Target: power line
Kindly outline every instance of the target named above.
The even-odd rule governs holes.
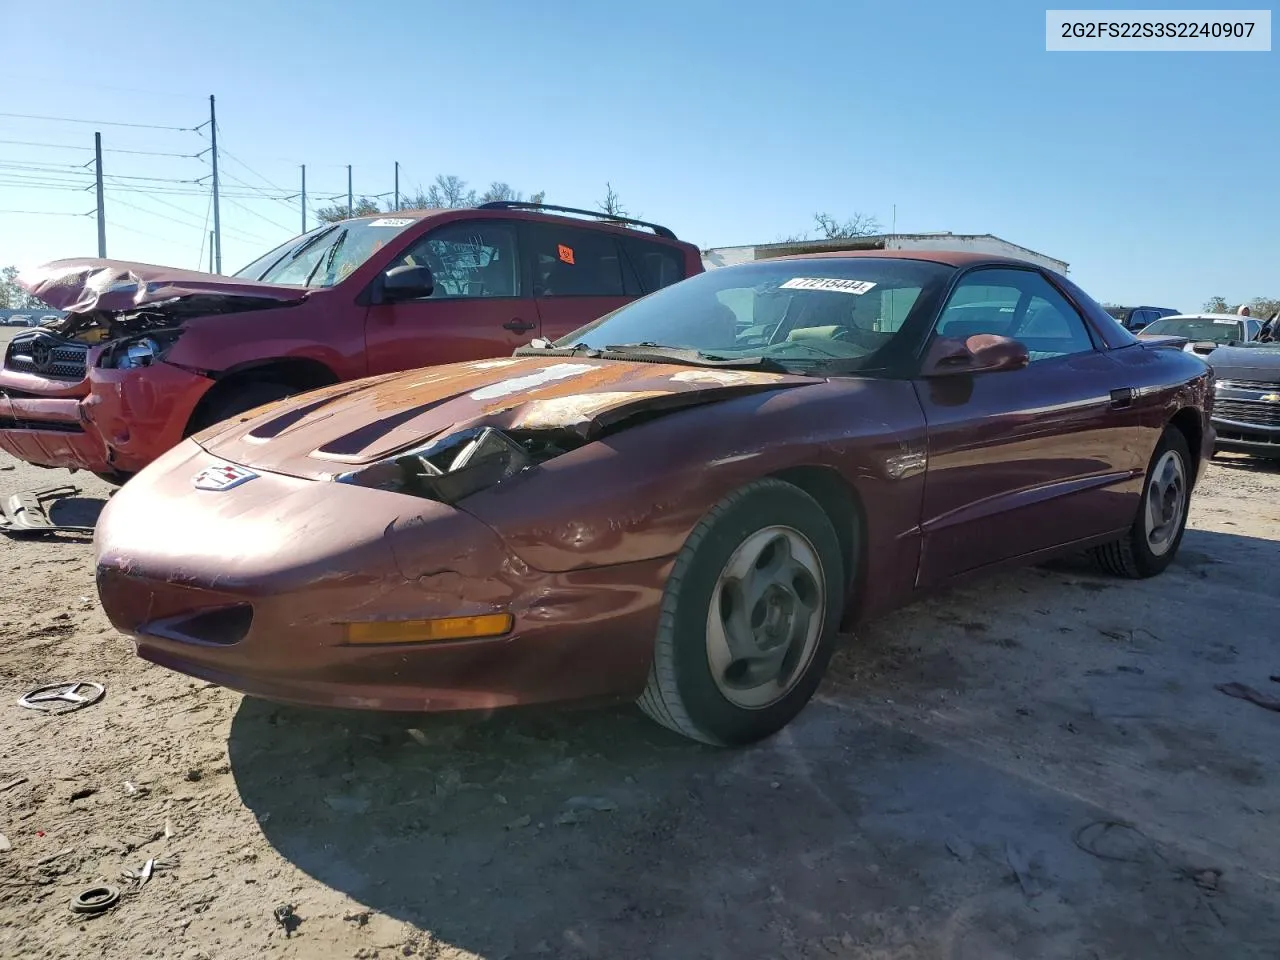
[[[199,226],[197,223],[178,219],[167,214],[156,212],[114,197],[113,202],[130,209],[189,228]],[[230,229],[223,226],[224,231],[233,234],[240,234],[235,238],[247,242],[255,242],[270,243],[268,239],[243,231],[238,230],[238,228]]]
[[[92,186],[92,180],[59,179],[55,174],[29,175],[0,171],[0,177],[8,178],[0,181],[0,186],[28,189],[43,189],[62,190],[70,192],[81,192]],[[116,186],[116,190],[147,195],[203,197],[208,194],[205,190],[192,188],[128,186]],[[257,200],[264,199],[264,194],[244,192],[220,193],[225,196],[248,200]]]
[[[238,208],[279,229],[289,231],[292,235],[292,228],[286,227],[279,223],[271,219],[232,199],[227,198],[229,203]]]
[[[51,211],[40,211],[0,209],[0,214],[13,215],[59,216],[82,217],[92,216],[94,211],[83,213],[75,213]]]
[[[160,125],[83,119],[42,115],[32,115],[13,113],[0,113],[0,117],[60,122],[78,123],[105,126],[111,126],[141,129],[151,129],[184,132],[195,132],[199,127],[183,127]]]
[[[62,176],[75,175],[84,175],[91,179],[96,175],[90,170],[85,170],[83,165],[64,165],[50,164],[46,165],[14,163],[7,161],[0,161],[0,169],[41,173],[51,173]],[[185,179],[116,174],[114,178],[138,181],[183,184],[198,184],[205,178]]]
[[[134,150],[118,148],[104,148],[102,152],[107,153],[189,159],[197,159],[197,154],[187,154],[141,150]],[[54,149],[72,150],[86,152],[94,152],[92,147],[29,141],[0,139],[0,144],[11,145],[40,147]]]

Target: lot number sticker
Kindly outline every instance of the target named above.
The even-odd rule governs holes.
[[[369,226],[374,227],[401,227],[409,225],[414,222],[412,218],[381,218],[370,223]]]
[[[864,281],[859,281],[837,278],[802,278],[790,279],[780,285],[782,289],[812,290],[838,292],[859,295],[865,294],[876,286],[876,282]]]

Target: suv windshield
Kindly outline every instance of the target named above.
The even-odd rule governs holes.
[[[417,222],[416,218],[387,216],[362,218],[323,225],[280,246],[236,272],[233,276],[257,281],[308,287],[330,287],[341,281],[405,228]]]
[[[640,345],[699,351],[707,357],[730,360],[764,358],[797,370],[834,361],[847,370],[867,370],[882,366],[895,345],[907,343],[915,335],[899,336],[905,326],[916,330],[954,272],[954,268],[934,262],[868,257],[763,261],[715,269],[677,283],[612,312],[554,343],[555,347],[585,346],[596,349]]]
[[[1164,318],[1148,324],[1143,331],[1143,335],[1153,335],[1186,337],[1193,340],[1223,343],[1231,341],[1242,341],[1247,339],[1242,323],[1231,319],[1197,318],[1180,319],[1176,318]]]

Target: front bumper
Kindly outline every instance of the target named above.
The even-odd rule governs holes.
[[[8,371],[0,372],[0,448],[17,458],[39,466],[87,470],[95,473],[136,472],[181,440],[193,409],[213,382],[207,378],[161,362],[146,368],[131,370],[92,368],[88,377],[88,393],[82,396],[40,396],[38,390],[48,382]]]
[[[1260,456],[1280,457],[1280,383],[1273,384],[1265,381],[1239,381],[1233,379],[1220,381],[1215,394],[1211,423],[1216,432],[1215,449],[1248,453]]]
[[[531,569],[512,554],[493,530],[462,511],[427,501],[342,484],[265,474],[225,492],[193,491],[191,477],[215,461],[189,440],[116,494],[98,521],[96,536],[98,594],[112,625],[133,638],[142,659],[261,698],[313,706],[395,711],[467,710],[563,701],[635,698],[646,682],[670,558],[553,574]],[[373,645],[348,644],[346,621],[429,619],[503,612],[515,618],[511,633],[492,639]]]

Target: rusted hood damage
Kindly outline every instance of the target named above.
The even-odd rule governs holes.
[[[173,326],[195,316],[244,311],[301,302],[308,292],[303,288],[271,285],[224,276],[146,264],[100,259],[69,259],[50,262],[20,275],[18,282],[23,289],[55,309],[66,311],[69,315],[49,329],[66,336],[92,327],[103,332],[97,339],[168,325]],[[119,322],[131,314],[133,322]]]
[[[450,473],[466,464],[505,462],[514,472],[592,441],[613,428],[685,407],[765,391],[794,388],[821,382],[811,377],[655,363],[522,356],[455,364],[340,385],[286,401],[252,417],[214,427],[195,438],[212,455],[256,469],[308,478],[350,480],[362,473],[362,485],[398,484],[407,468],[423,476]]]

